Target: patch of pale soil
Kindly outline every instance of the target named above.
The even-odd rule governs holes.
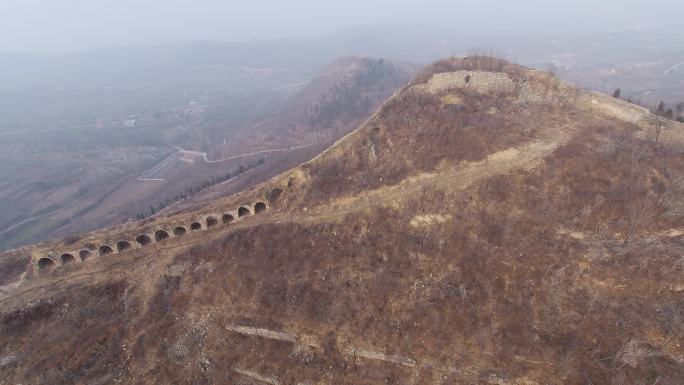
[[[616,283],[615,280],[611,279],[602,280],[598,279],[593,279],[590,283],[594,288],[601,289],[625,289],[629,286],[622,284]]]
[[[488,156],[487,160],[491,162],[499,162],[513,160],[520,156],[520,150],[516,148],[508,148],[510,149],[503,150],[492,154]]]
[[[272,376],[265,376],[253,371],[245,370],[236,366],[232,368],[233,371],[242,375],[258,381],[272,385],[280,385],[280,381],[276,378]]]
[[[412,218],[409,224],[414,228],[429,227],[436,225],[443,224],[453,217],[451,215],[431,214],[425,214],[423,215],[417,215]]]
[[[587,235],[582,232],[572,230],[562,226],[561,226],[557,229],[557,233],[560,235],[566,235],[574,239],[581,240],[585,239]]]
[[[459,96],[455,94],[451,93],[445,95],[440,98],[441,102],[446,105],[463,105],[464,103],[463,99]]]
[[[684,229],[680,229],[671,229],[663,233],[667,236],[672,238],[677,237],[684,235]]]
[[[347,351],[347,354],[354,357],[358,357],[375,360],[378,360],[400,365],[411,367],[416,367],[416,361],[410,358],[396,355],[388,355],[381,352],[356,348],[352,348]]]
[[[236,325],[228,325],[226,329],[240,334],[254,336],[263,338],[276,340],[294,343],[296,340],[294,336],[289,333],[276,331],[267,329]]]
[[[338,210],[358,204],[360,200],[363,200],[368,198],[390,193],[394,189],[399,189],[406,188],[414,184],[420,183],[423,181],[432,179],[438,177],[440,173],[421,173],[416,175],[410,176],[401,181],[397,185],[391,186],[384,186],[374,190],[365,191],[356,195],[336,197],[329,202],[316,208],[314,211],[324,208],[326,210]]]

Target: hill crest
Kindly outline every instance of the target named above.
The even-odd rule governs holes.
[[[684,375],[684,334],[677,320],[684,314],[681,302],[684,204],[682,125],[658,120],[641,109],[599,94],[579,90],[546,74],[487,57],[440,61],[394,95],[365,123],[315,158],[248,191],[206,205],[201,212],[188,211],[136,227],[127,226],[88,235],[68,246],[75,250],[88,242],[96,245],[203,219],[215,219],[210,230],[173,237],[132,250],[40,274],[34,265],[38,257],[61,252],[62,240],[33,247],[34,260],[16,286],[3,286],[1,334],[14,336],[1,353],[15,356],[8,377],[30,383],[106,379],[113,369],[121,379],[144,378],[154,381],[292,383],[494,383],[498,384],[607,383],[621,377],[623,383],[677,383]],[[44,338],[63,339],[54,350],[43,351]],[[219,215],[233,211],[239,219],[222,225]],[[108,340],[97,351],[87,349],[104,335]],[[66,310],[72,306],[88,313],[86,318]],[[71,334],[74,325],[88,333]],[[34,370],[62,366],[64,371]]]
[[[245,206],[254,214],[254,204],[272,202],[283,191],[292,187],[295,180],[299,186],[310,181],[311,170],[319,168],[323,159],[342,158],[353,153],[350,147],[359,145],[359,141],[364,141],[368,151],[365,167],[372,168],[377,162],[377,150],[372,131],[377,131],[377,121],[382,119],[398,100],[404,97],[420,99],[427,96],[438,96],[438,103],[451,108],[461,109],[465,104],[463,97],[449,93],[453,91],[476,97],[491,96],[506,100],[514,105],[529,108],[552,107],[559,108],[596,113],[634,125],[639,128],[634,135],[641,138],[655,140],[656,134],[661,142],[676,144],[684,143],[682,124],[654,116],[645,108],[595,92],[581,90],[545,72],[533,70],[498,59],[488,57],[449,58],[436,63],[420,72],[413,81],[398,91],[366,122],[311,160],[250,190],[210,204],[211,209],[196,209],[203,212],[191,212],[192,208],[186,208],[179,214],[92,232],[76,242],[72,236],[62,240],[53,240],[18,250],[12,250],[8,254],[16,255],[31,250],[33,265],[37,268],[39,259],[47,256],[58,264],[62,254],[77,255],[78,251],[74,244],[81,244],[80,249],[92,252],[97,250],[87,246],[99,239],[114,251],[115,237],[136,246],[133,233],[138,232],[152,239],[155,231],[161,230],[171,234],[177,226],[186,227],[189,231],[191,223],[199,223],[206,229],[208,221],[224,219],[224,225],[229,223],[227,217],[238,218],[238,208]],[[366,59],[350,57],[331,64],[338,69],[323,72],[347,73]],[[502,153],[521,152],[514,147],[501,147],[501,151],[468,158],[483,160],[482,156],[495,158]],[[315,203],[316,199],[305,202],[289,203],[284,211],[292,212]],[[411,170],[414,179],[420,179],[429,170]],[[486,111],[489,116],[502,113],[494,107]],[[387,184],[387,178],[380,177],[380,185]],[[431,170],[434,177],[440,174],[438,170]],[[550,145],[541,140],[540,147]],[[565,140],[567,133],[558,133]],[[562,143],[554,142],[553,149]],[[226,203],[235,207],[223,208]],[[336,179],[339,173],[331,172]],[[398,186],[405,181],[398,179]],[[449,168],[442,164],[442,170]],[[109,235],[118,232],[122,235]],[[141,231],[137,227],[147,228]],[[246,201],[244,196],[251,196]]]

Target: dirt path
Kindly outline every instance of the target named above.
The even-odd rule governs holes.
[[[492,176],[505,174],[518,169],[531,169],[539,165],[543,158],[565,142],[566,138],[562,137],[556,140],[544,141],[536,141],[518,148],[512,148],[491,154],[484,160],[477,162],[471,162],[456,170],[445,173],[422,174],[416,177],[408,178],[399,184],[368,191],[361,195],[340,198],[327,206],[317,207],[312,210],[312,214],[291,218],[287,220],[276,221],[276,223],[287,222],[302,222],[306,223],[323,221],[360,211],[411,195],[419,193],[426,187],[465,189],[467,187],[478,181]]]

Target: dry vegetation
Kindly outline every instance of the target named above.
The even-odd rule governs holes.
[[[0,383],[49,384],[111,383],[258,384],[268,381],[280,384],[546,384],[675,385],[684,382],[684,233],[675,231],[684,227],[684,152],[667,143],[637,139],[635,127],[595,114],[549,106],[522,107],[493,95],[454,94],[458,104],[443,103],[440,96],[417,95],[406,90],[384,106],[366,126],[292,176],[288,188],[275,190],[269,201],[278,218],[289,217],[290,221],[257,222],[181,251],[155,253],[69,285],[60,282],[53,294],[35,294],[30,305],[3,305],[0,326],[0,363]],[[469,185],[427,183],[420,189],[345,215],[310,218],[302,215],[302,209],[382,188],[422,173],[438,173],[484,159],[489,154],[549,137],[560,141],[559,147],[538,164],[517,172],[491,173]],[[231,332],[230,324],[291,333],[296,343]],[[439,62],[434,67],[440,71],[459,68],[463,63]],[[55,272],[55,286],[62,278]]]
[[[383,106],[376,117],[364,129],[364,135],[344,143],[342,151],[346,153],[344,157],[326,156],[310,166],[310,173],[314,178],[315,189],[310,189],[305,200],[318,200],[348,193],[354,193],[398,182],[412,174],[433,171],[444,162],[454,165],[462,161],[480,161],[488,154],[524,143],[539,130],[546,127],[568,124],[569,116],[559,116],[549,109],[525,109],[512,105],[510,101],[493,95],[468,95],[452,93],[464,101],[458,104],[443,103],[440,96],[405,92]]]
[[[438,61],[423,69],[413,80],[411,84],[422,84],[427,82],[434,74],[447,72],[464,71],[475,71],[502,72],[507,74],[513,79],[518,79],[523,77],[527,74],[528,69],[519,65],[511,63],[503,59],[488,55],[473,55],[462,58],[449,58]]]

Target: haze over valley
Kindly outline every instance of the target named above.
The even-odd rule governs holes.
[[[267,161],[291,166],[314,155],[366,118],[380,102],[409,78],[410,74],[435,58],[486,51],[545,70],[551,70],[581,86],[609,93],[621,87],[623,97],[655,109],[661,99],[673,108],[684,99],[681,73],[684,61],[684,32],[675,26],[653,27],[640,30],[596,31],[551,37],[538,35],[476,37],[453,28],[408,24],[379,27],[355,27],[316,39],[222,43],[182,43],[148,46],[108,48],[61,54],[1,54],[0,71],[2,158],[3,164],[0,203],[4,214],[0,220],[0,244],[4,249],[51,237],[66,235],[146,217],[221,182],[223,188],[212,188],[210,198],[231,193],[277,172],[269,164],[256,175],[233,177],[237,170],[251,170]],[[368,73],[359,88],[375,87],[374,94],[360,101],[364,105],[351,110],[333,107],[314,112],[322,120],[311,126],[299,112],[314,109],[320,98],[336,93],[355,69],[345,68],[344,57],[382,58],[403,74]],[[346,95],[333,97],[358,98],[358,91]],[[215,164],[204,161],[232,158]]]
[[[673,1],[496,1],[266,1],[251,3],[212,0],[132,1],[8,0],[0,5],[0,214],[0,384],[316,384],[681,385],[684,381],[684,50],[684,5]]]

